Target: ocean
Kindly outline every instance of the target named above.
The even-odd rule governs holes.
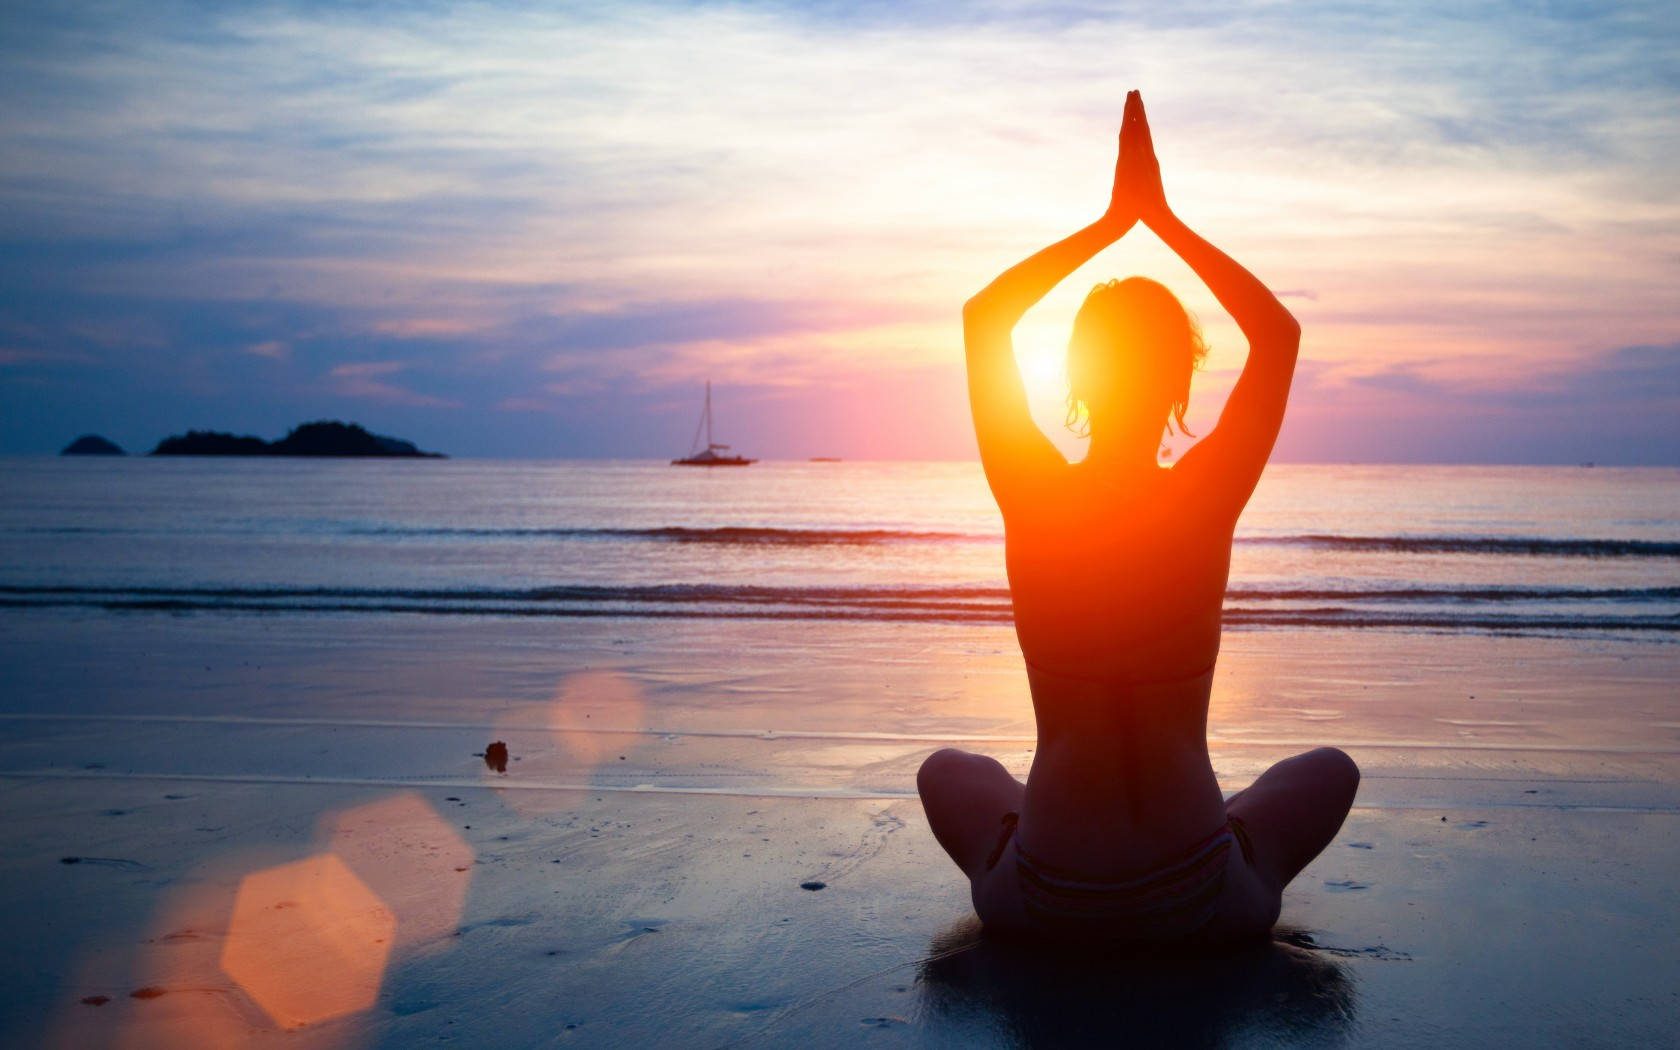
[[[137,458],[0,459],[0,607],[83,607],[115,614],[234,612],[311,616],[405,613],[445,616],[749,618],[1007,623],[1010,617],[1000,521],[976,463],[765,462],[743,469],[677,469],[662,462]],[[1229,629],[1317,628],[1631,636],[1662,642],[1680,638],[1680,468],[1621,468],[1279,465],[1270,467],[1238,526],[1225,617]]]

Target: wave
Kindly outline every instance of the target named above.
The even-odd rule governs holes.
[[[1680,542],[1624,539],[1425,535],[1393,536],[1354,536],[1330,534],[1305,534],[1277,536],[1238,536],[1234,542],[1247,545],[1296,546],[1345,551],[1411,553],[1460,553],[1591,558],[1629,557],[1646,558],[1680,558]]]
[[[788,528],[760,526],[726,526],[710,527],[668,526],[643,528],[527,527],[422,527],[380,526],[350,529],[351,535],[430,537],[541,538],[586,539],[734,545],[781,545],[810,546],[836,544],[871,544],[917,542],[990,541],[1002,539],[997,536],[976,536],[955,532],[885,529]]]
[[[849,528],[750,526],[665,526],[638,528],[555,526],[515,527],[276,522],[272,525],[245,522],[242,527],[213,529],[205,535],[336,535],[406,539],[510,539],[638,542],[738,546],[777,546],[880,545],[926,543],[1002,543],[1002,534],[894,528]],[[1234,542],[1243,546],[1296,547],[1341,552],[1585,558],[1680,559],[1680,541],[1608,538],[1439,535],[1353,535],[1309,533],[1277,535],[1238,535]],[[116,535],[157,534],[157,530],[68,525],[25,528],[20,532],[50,535]],[[191,535],[189,531],[163,530],[163,535]]]
[[[153,587],[0,585],[0,607],[90,607],[116,611],[339,613],[398,613],[540,617],[720,618],[896,621],[1009,624],[1013,619],[1009,591],[998,587],[798,587],[699,585],[601,586],[573,585],[536,588],[461,588],[427,589],[249,587]],[[1232,627],[1363,627],[1441,630],[1535,631],[1680,631],[1680,587],[1605,588],[1509,587],[1326,589],[1232,587],[1228,593],[1223,622]]]

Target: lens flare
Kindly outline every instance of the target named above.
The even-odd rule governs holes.
[[[479,768],[488,785],[494,787],[515,776],[525,784],[584,785],[600,774],[631,769],[638,749],[645,745],[647,703],[641,686],[629,676],[611,671],[585,671],[564,677],[548,703],[522,705],[497,720],[492,734],[508,743],[510,753],[516,761],[505,776]],[[522,813],[552,812],[570,807],[571,801],[564,793],[512,790],[498,793],[502,800]]]
[[[302,1027],[370,1008],[377,998],[396,931],[396,918],[380,899],[337,855],[322,853],[252,873],[239,884],[220,967],[279,1027]]]
[[[475,850],[418,794],[407,792],[322,817],[320,831],[329,851],[341,859],[395,914],[397,921],[396,947],[403,951],[437,949],[458,929],[476,858]]]

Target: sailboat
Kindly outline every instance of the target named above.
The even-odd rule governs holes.
[[[672,465],[715,467],[748,465],[758,461],[737,455],[719,455],[719,450],[727,452],[731,446],[714,442],[712,438],[712,424],[709,379],[706,385],[704,410],[691,445],[691,451],[688,456],[670,461]],[[706,446],[697,452],[700,432],[703,427],[706,437]]]

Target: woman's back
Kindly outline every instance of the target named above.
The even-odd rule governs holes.
[[[1018,637],[1028,665],[1039,670],[1124,685],[1168,682],[1196,676],[1213,664],[1219,648],[1221,606],[1227,579],[1233,522],[1197,504],[1179,470],[1150,466],[1121,477],[1088,461],[1064,467],[1046,491],[1046,498],[1029,509],[1015,509],[1006,515],[1006,558]]]

